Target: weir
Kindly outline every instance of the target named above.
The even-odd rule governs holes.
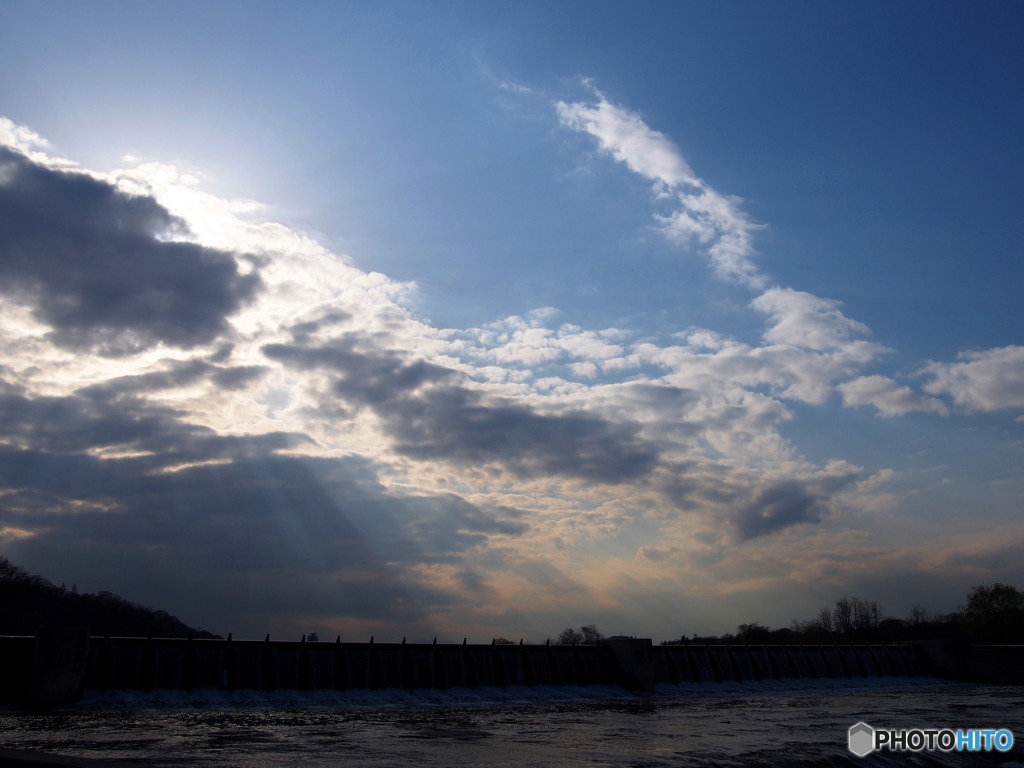
[[[514,645],[371,643],[273,641],[268,637],[262,641],[119,638],[92,638],[83,687],[98,690],[125,688],[142,690],[165,689],[191,690],[201,688],[331,690],[400,688],[409,689],[432,689],[523,686],[614,685],[618,683],[615,661],[607,645]]]
[[[263,640],[89,637],[85,630],[49,629],[34,638],[0,636],[0,700],[53,704],[73,700],[84,690],[147,690],[242,689],[268,690],[435,689],[524,686],[621,686],[635,690],[652,690],[659,684],[742,682],[747,683],[781,680],[856,678],[934,674],[962,679],[971,675],[963,653],[954,666],[934,648],[907,644],[787,645],[652,645],[651,640],[615,636],[595,645],[548,645],[401,643],[306,642]],[[992,668],[994,652],[988,650],[985,660]]]

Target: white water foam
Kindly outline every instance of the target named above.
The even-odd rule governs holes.
[[[617,686],[509,686],[501,687],[430,689],[355,689],[343,691],[327,690],[306,691],[283,689],[267,691],[246,689],[231,691],[220,689],[135,691],[131,690],[86,691],[81,700],[64,708],[70,711],[112,710],[273,709],[324,708],[388,708],[418,706],[444,706],[616,700],[634,698],[637,694]]]
[[[651,693],[633,691],[617,686],[522,686],[436,689],[367,689],[302,691],[283,689],[267,691],[246,689],[230,691],[221,689],[135,691],[122,689],[101,691],[87,690],[81,700],[65,708],[70,711],[129,710],[196,710],[338,708],[374,708],[610,701],[663,697],[731,695],[750,695],[837,690],[882,690],[957,685],[933,676],[910,677],[880,676],[867,678],[816,678],[752,681],[657,683]]]

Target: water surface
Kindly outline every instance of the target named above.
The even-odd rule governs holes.
[[[933,679],[885,678],[855,681],[693,684],[662,686],[653,694],[636,695],[617,688],[535,688],[432,691],[273,692],[235,691],[91,693],[75,706],[50,713],[0,713],[0,738],[6,747],[112,760],[131,759],[153,766],[190,766],[234,768],[323,768],[339,766],[408,768],[500,766],[675,768],[754,766],[994,766],[1024,768],[1024,688],[950,683]],[[846,729],[861,720],[880,728],[1010,728],[1018,741],[1009,753],[875,753],[861,760],[846,749]]]

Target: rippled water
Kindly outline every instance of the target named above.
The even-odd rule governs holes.
[[[639,695],[612,688],[459,690],[440,692],[267,693],[218,691],[92,694],[74,707],[50,713],[0,713],[0,736],[5,746],[92,758],[133,759],[154,766],[219,766],[235,768],[309,766],[437,766],[664,767],[723,766],[995,766],[1024,768],[1024,688],[954,684],[933,679],[887,679],[830,682],[827,687],[796,683],[689,685],[661,688],[654,694]],[[846,729],[861,719],[877,727],[1010,728],[1018,741],[1009,753],[875,753],[861,760],[846,749]]]

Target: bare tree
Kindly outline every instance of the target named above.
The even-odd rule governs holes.
[[[820,626],[821,630],[827,633],[833,633],[833,620],[832,611],[826,607],[821,607],[818,613],[817,622]]]
[[[584,638],[583,634],[571,627],[568,627],[561,631],[554,642],[557,644],[562,644],[566,645],[579,644],[583,642]]]
[[[569,627],[560,632],[554,642],[557,644],[596,644],[605,638],[594,624],[582,625],[579,630]]]
[[[871,616],[868,602],[855,596],[850,599],[852,614],[852,623],[854,628],[861,631],[869,629],[871,622]]]
[[[880,604],[875,600],[869,600],[869,611],[871,623],[870,626],[873,628],[877,628],[882,620],[882,610]]]
[[[853,603],[845,596],[836,601],[833,611],[833,622],[834,630],[841,635],[849,634],[853,626]]]

